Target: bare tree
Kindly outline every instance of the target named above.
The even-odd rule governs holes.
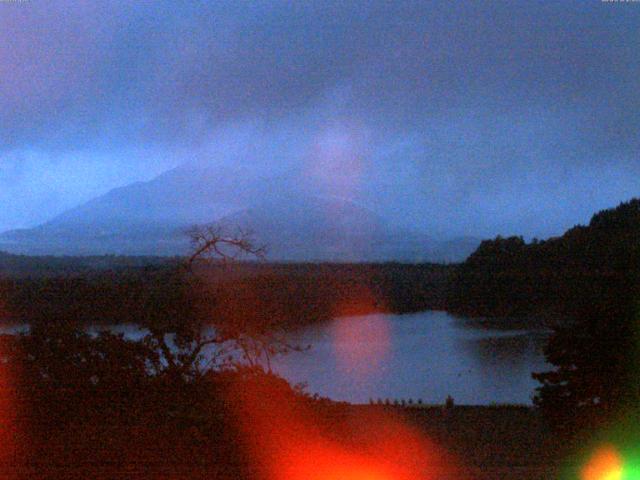
[[[192,253],[188,258],[186,263],[189,270],[191,270],[195,262],[204,260],[205,261],[214,259],[223,262],[249,256],[258,259],[264,259],[266,252],[266,247],[263,245],[256,245],[253,238],[252,232],[238,228],[234,234],[229,234],[221,225],[211,224],[213,225],[195,226],[187,232],[191,240],[192,246]]]
[[[196,272],[195,266],[202,263],[219,262],[228,265],[239,259],[250,258],[261,260],[265,258],[266,248],[256,244],[250,231],[238,229],[232,234],[219,225],[195,226],[188,231],[192,246],[192,252],[185,261],[176,288],[186,289],[185,311],[196,310],[193,315],[184,315],[190,318],[176,318],[168,321],[173,325],[163,325],[156,322],[149,322],[148,327],[150,334],[145,341],[152,348],[161,353],[162,359],[157,368],[185,377],[199,376],[209,369],[243,364],[252,367],[265,367],[270,372],[272,356],[303,348],[288,343],[282,331],[277,325],[269,324],[256,325],[225,323],[210,317],[210,308],[216,299],[210,283]]]

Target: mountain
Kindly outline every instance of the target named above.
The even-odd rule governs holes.
[[[398,228],[391,228],[386,221],[369,210],[342,199],[324,198],[316,196],[298,197],[289,197],[284,196],[222,218],[219,223],[228,228],[238,227],[252,232],[257,241],[267,246],[268,257],[296,261],[312,260],[317,261],[386,261],[390,260],[405,261],[461,261],[479,245],[477,241],[460,239],[449,242],[439,242],[422,233]]]
[[[312,261],[460,261],[473,251],[478,243],[472,239],[460,239],[450,242],[437,242],[422,233],[396,228],[370,210],[344,199],[323,196],[303,181],[285,177],[262,178],[245,171],[182,166],[164,173],[148,182],[139,182],[116,189],[68,211],[35,228],[9,231],[0,235],[0,250],[24,254],[89,255],[112,254],[139,255],[179,255],[190,251],[186,232],[192,225],[216,222],[228,229],[242,228],[253,232],[256,242],[267,246],[269,260]]]

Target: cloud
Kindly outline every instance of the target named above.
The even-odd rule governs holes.
[[[302,113],[341,85],[350,90],[349,109],[383,124],[387,118],[405,130],[437,113],[457,108],[517,110],[524,106],[573,107],[585,121],[605,131],[626,124],[616,134],[631,141],[636,125],[624,120],[634,118],[638,99],[637,75],[640,61],[636,53],[638,12],[605,5],[550,5],[526,8],[513,4],[472,3],[370,2],[365,9],[360,2],[303,2],[293,6],[288,2],[159,2],[124,5],[119,2],[82,3],[73,1],[2,6],[2,122],[5,140],[19,147],[24,142],[53,142],[105,142],[104,136],[131,141],[185,141],[235,120]]]
[[[305,169],[318,138],[341,124],[367,132],[367,146],[361,153],[372,191],[390,181],[379,172],[409,172],[388,199],[393,205],[403,203],[425,221],[424,201],[445,207],[450,214],[470,200],[486,202],[508,190],[507,185],[546,185],[586,165],[603,165],[639,173],[640,127],[640,60],[636,47],[640,42],[640,9],[625,4],[554,2],[531,4],[499,2],[347,1],[271,2],[80,2],[75,1],[6,3],[0,6],[0,160],[8,165],[11,152],[41,151],[43,169],[52,162],[70,162],[71,152],[98,152],[82,156],[89,165],[113,162],[110,168],[142,178],[155,169],[151,154],[169,151],[175,162],[193,158],[253,159],[263,156],[263,170]],[[21,168],[23,178],[38,178],[37,169],[13,166],[0,169],[0,175],[14,175]],[[130,149],[149,152],[118,161]],[[516,211],[506,210],[504,221],[518,216]],[[67,181],[67,191],[77,187],[77,182]]]

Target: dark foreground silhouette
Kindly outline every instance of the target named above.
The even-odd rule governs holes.
[[[377,469],[380,456],[392,463],[382,465],[398,475],[389,478],[431,478],[550,478],[556,456],[553,439],[538,412],[526,407],[446,407],[353,406],[310,397],[281,379],[258,368],[236,367],[199,373],[166,365],[156,368],[150,365],[162,355],[141,342],[133,342],[105,333],[93,338],[72,329],[58,328],[4,339],[1,463],[3,478],[219,478],[224,479],[301,478],[292,473],[287,477],[279,470],[282,458],[297,462],[295,472],[325,469],[330,476],[333,468]]]

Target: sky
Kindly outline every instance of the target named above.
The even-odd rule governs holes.
[[[540,238],[558,234],[575,224],[587,222],[593,212],[640,194],[640,2],[566,1],[316,1],[71,1],[23,0],[0,2],[0,230],[32,226],[112,188],[153,177],[182,163],[247,168],[266,175],[294,172],[318,177],[334,186],[332,194],[350,197],[398,224],[414,226],[439,236],[517,234]]]

